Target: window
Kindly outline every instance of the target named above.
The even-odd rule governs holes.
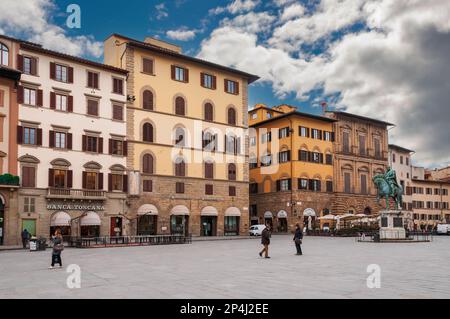
[[[143,183],[143,191],[146,192],[152,192],[153,190],[153,185],[152,180],[144,180]]]
[[[409,166],[409,157],[405,157],[406,165]]]
[[[253,136],[251,137],[250,138],[250,146],[255,146],[256,144],[256,138],[257,137]]]
[[[359,137],[359,147],[360,155],[362,156],[366,156],[366,140],[365,136],[361,135]]]
[[[436,195],[440,195],[440,189],[436,188],[435,188],[434,193]]]
[[[213,185],[209,184],[206,184],[205,187],[205,195],[213,195],[214,193],[214,189]]]
[[[235,197],[237,193],[236,192],[236,187],[234,186],[229,186],[229,196],[234,197]]]
[[[143,166],[142,170],[144,174],[153,174],[154,172],[154,163],[153,156],[150,154],[145,154],[143,157]]]
[[[326,164],[329,165],[333,165],[333,158],[332,154],[326,154]]]
[[[201,73],[201,83],[202,87],[214,90],[216,89],[216,78],[215,76],[203,73]]]
[[[88,71],[87,74],[87,86],[88,88],[99,89],[99,73]]]
[[[50,170],[50,176],[53,177],[53,181],[49,181],[49,186],[57,188],[66,188],[67,186],[67,175],[68,175],[66,170],[62,170],[57,169],[53,170]]]
[[[123,121],[123,106],[121,105],[115,104],[114,103],[112,107],[113,111],[113,118],[114,120]]]
[[[186,112],[186,106],[185,99],[181,97],[177,97],[175,101],[175,114],[178,115],[185,116]]]
[[[172,80],[188,83],[189,81],[189,70],[185,68],[177,66],[173,66],[173,64],[171,68],[172,70]]]
[[[403,156],[400,156],[400,164],[403,164]]]
[[[265,155],[261,156],[261,166],[268,166],[272,165],[272,155],[268,154],[269,155]]]
[[[124,141],[120,140],[112,139],[110,139],[110,154],[115,155],[124,156],[126,153],[125,146],[126,146]]]
[[[343,132],[342,140],[343,146],[343,152],[346,153],[350,153],[350,141],[349,132]]]
[[[225,138],[225,152],[229,154],[233,154],[236,155],[240,153],[241,147],[240,142],[240,138],[238,138],[234,136],[226,135]]]
[[[334,139],[333,137],[333,133],[332,132],[324,131],[324,140],[327,141],[333,141]]]
[[[54,132],[55,144],[54,144],[56,148],[65,149],[67,148],[67,134],[63,132]]]
[[[381,151],[380,140],[378,139],[374,139],[375,153],[375,157],[377,158],[381,158]]]
[[[123,80],[118,78],[113,78],[113,93],[114,93],[118,94],[123,95]]]
[[[321,131],[317,129],[313,129],[312,128],[311,133],[312,138],[317,139],[322,139],[322,131]]]
[[[55,95],[55,109],[61,111],[67,111],[68,109],[68,99],[66,95],[56,94]]]
[[[204,163],[204,175],[206,179],[213,179],[214,177],[214,164],[210,162],[206,162],[208,163]]]
[[[178,158],[175,164],[175,176],[182,177],[184,177],[186,174],[186,166],[184,161],[182,158]]]
[[[299,159],[300,161],[307,162],[309,159],[309,152],[305,150],[300,150],[299,153]]]
[[[326,181],[326,192],[333,192],[333,182],[331,181]]]
[[[239,83],[235,81],[227,80],[225,80],[225,92],[228,93],[238,95],[239,93]]]
[[[321,182],[320,180],[316,180],[314,179],[309,181],[310,185],[309,190],[316,192],[320,192],[321,190]]]
[[[94,100],[90,99],[88,100],[87,101],[87,113],[88,115],[97,116],[99,115],[99,102],[98,100]]]
[[[269,133],[262,134],[261,137],[261,143],[271,142],[271,132],[267,132]]]
[[[153,143],[154,139],[153,138],[153,126],[149,123],[145,123],[143,126],[143,141],[146,142]]]
[[[236,165],[234,163],[230,163],[229,165],[228,163],[228,179],[231,181],[236,181],[237,177],[237,172]]]
[[[184,147],[186,146],[185,129],[183,128],[178,127],[175,131],[175,145],[180,147]]]
[[[258,192],[258,184],[256,183],[251,183],[249,186],[249,190],[251,194],[257,194]]]
[[[111,191],[123,191],[123,189],[124,175],[118,174],[111,174],[111,188],[110,186]]]
[[[24,94],[24,104],[29,105],[36,106],[37,104],[37,90],[28,88],[24,88],[23,90]]]
[[[367,176],[364,174],[363,173],[360,177],[361,189],[361,194],[367,194]]]
[[[68,67],[57,64],[55,66],[55,71],[56,71],[55,75],[55,79],[58,81],[65,82],[65,83],[69,82],[68,79]]]
[[[37,73],[37,61],[35,58],[29,57],[25,57],[19,56],[19,64],[18,68],[23,70],[24,75],[25,74],[32,75],[36,75]],[[20,63],[23,63],[23,67],[21,69],[20,64]],[[23,62],[21,62],[20,58],[21,59],[23,59]]]
[[[298,179],[298,189],[301,190],[307,190],[308,188],[308,179]]]
[[[252,119],[255,120],[258,118],[258,114],[255,112],[256,113],[252,113],[251,116]]]
[[[203,148],[205,151],[212,152],[216,151],[216,142],[217,136],[209,132],[204,132],[203,135]]]
[[[143,109],[148,110],[153,110],[154,106],[154,96],[152,91],[148,90],[144,90],[143,93],[142,97],[143,103]]]
[[[178,182],[176,184],[176,193],[179,194],[184,194],[185,192],[184,183]]]
[[[396,161],[396,156],[393,152],[392,157],[392,162],[395,163]]]
[[[249,167],[250,169],[254,169],[258,167],[257,158],[255,157],[250,157],[249,162]]]
[[[35,167],[27,166],[23,166],[22,169],[22,187],[36,187],[36,181],[35,177],[36,173],[36,169]]]
[[[0,65],[8,66],[9,64],[9,50],[7,46],[6,46],[2,43],[0,43]]]
[[[23,144],[32,145],[37,145],[37,129],[35,128],[23,127]]]
[[[103,139],[96,136],[83,136],[84,141],[85,145],[84,146],[83,151],[98,153],[102,153],[103,152],[102,147]]]
[[[432,195],[433,191],[433,189],[431,188],[426,188],[426,194],[428,195]]]
[[[143,64],[142,62],[143,68],[143,73],[150,74],[150,75],[154,75],[154,60],[149,58],[143,58]]]
[[[212,122],[213,120],[213,105],[210,103],[205,103],[204,108],[204,117],[205,121],[209,121]]]
[[[290,161],[290,151],[284,151],[279,153],[279,163],[285,163]]]
[[[236,125],[236,112],[234,108],[229,108],[227,114],[228,112],[227,116],[228,124],[231,125]]]
[[[312,152],[312,162],[317,163],[322,163],[323,161],[323,154],[316,152]]]
[[[24,200],[24,213],[35,213],[35,198],[33,197],[25,197]]]
[[[291,179],[282,179],[284,180],[279,180],[277,183],[277,190],[280,191],[290,191],[291,189]]]
[[[433,207],[433,202],[431,201],[427,201],[426,204],[426,208],[428,209],[432,209]]]
[[[442,195],[444,196],[448,196],[448,189],[442,189]]]
[[[99,175],[95,172],[85,172],[85,189],[92,190],[96,190],[97,188],[97,175]]]
[[[350,193],[351,191],[351,174],[349,173],[344,173],[344,192],[346,193]]]
[[[273,114],[269,112],[267,114],[266,112],[266,117],[267,119],[271,119],[273,116]]]
[[[283,128],[279,129],[279,139],[280,139],[284,138],[289,137],[290,133],[290,128],[288,127]]]

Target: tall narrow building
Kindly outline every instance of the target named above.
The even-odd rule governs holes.
[[[128,210],[133,220],[131,225],[133,233],[139,235],[168,234],[191,234],[195,236],[214,236],[248,234],[248,148],[245,136],[247,127],[248,85],[257,80],[256,76],[182,54],[180,47],[150,38],[140,41],[114,34],[105,41],[105,63],[117,67],[126,69],[129,73],[127,81],[127,137],[129,141],[127,168],[130,173],[130,193]]]

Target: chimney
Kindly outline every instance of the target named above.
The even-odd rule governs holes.
[[[328,106],[327,102],[323,102],[321,103],[323,115],[325,115],[328,110]]]
[[[146,37],[144,41],[145,43],[162,48],[176,53],[180,54],[183,52],[182,51],[181,47],[178,46],[161,40],[150,37]]]

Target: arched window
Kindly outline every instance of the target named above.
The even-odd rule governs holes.
[[[236,112],[234,108],[229,108],[228,111],[228,124],[232,125],[236,125]]]
[[[180,127],[179,127],[175,129],[175,139],[174,141],[176,146],[183,147],[187,146],[186,145],[186,133],[184,128]]]
[[[205,162],[204,166],[204,170],[205,178],[209,179],[213,179],[214,177],[214,163],[212,162]]]
[[[2,43],[0,43],[0,65],[3,65],[8,66],[9,64],[9,50],[7,46]]]
[[[142,100],[143,98],[143,109],[149,110],[153,110],[154,104],[154,98],[153,93],[149,90],[145,90],[143,93]]]
[[[153,126],[149,123],[145,123],[143,126],[143,141],[146,142],[151,142],[151,144],[154,140],[153,131]]]
[[[154,165],[153,156],[150,154],[146,154],[143,156],[143,160],[142,167],[143,173],[148,174],[153,174],[154,172]]]
[[[204,117],[205,121],[213,121],[213,105],[210,103],[206,103],[204,106]]]
[[[175,176],[180,177],[184,177],[186,174],[186,166],[183,158],[177,158],[177,160],[175,162]]]
[[[236,181],[236,174],[237,176],[236,169],[236,165],[232,163],[228,164],[228,179],[231,181]]]
[[[185,108],[185,103],[186,105],[184,98],[180,97],[177,97],[175,101],[175,114],[178,115],[184,116],[186,111]]]

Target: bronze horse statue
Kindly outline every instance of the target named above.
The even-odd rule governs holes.
[[[386,201],[386,209],[389,210],[390,208],[389,197],[393,198],[395,202],[395,209],[401,209],[403,204],[402,200],[403,190],[402,186],[398,185],[395,179],[395,183],[389,183],[389,177],[387,177],[389,171],[385,174],[381,174],[375,175],[372,179],[377,189],[377,202],[379,203],[381,197],[384,197]],[[394,174],[395,177],[395,171]]]

